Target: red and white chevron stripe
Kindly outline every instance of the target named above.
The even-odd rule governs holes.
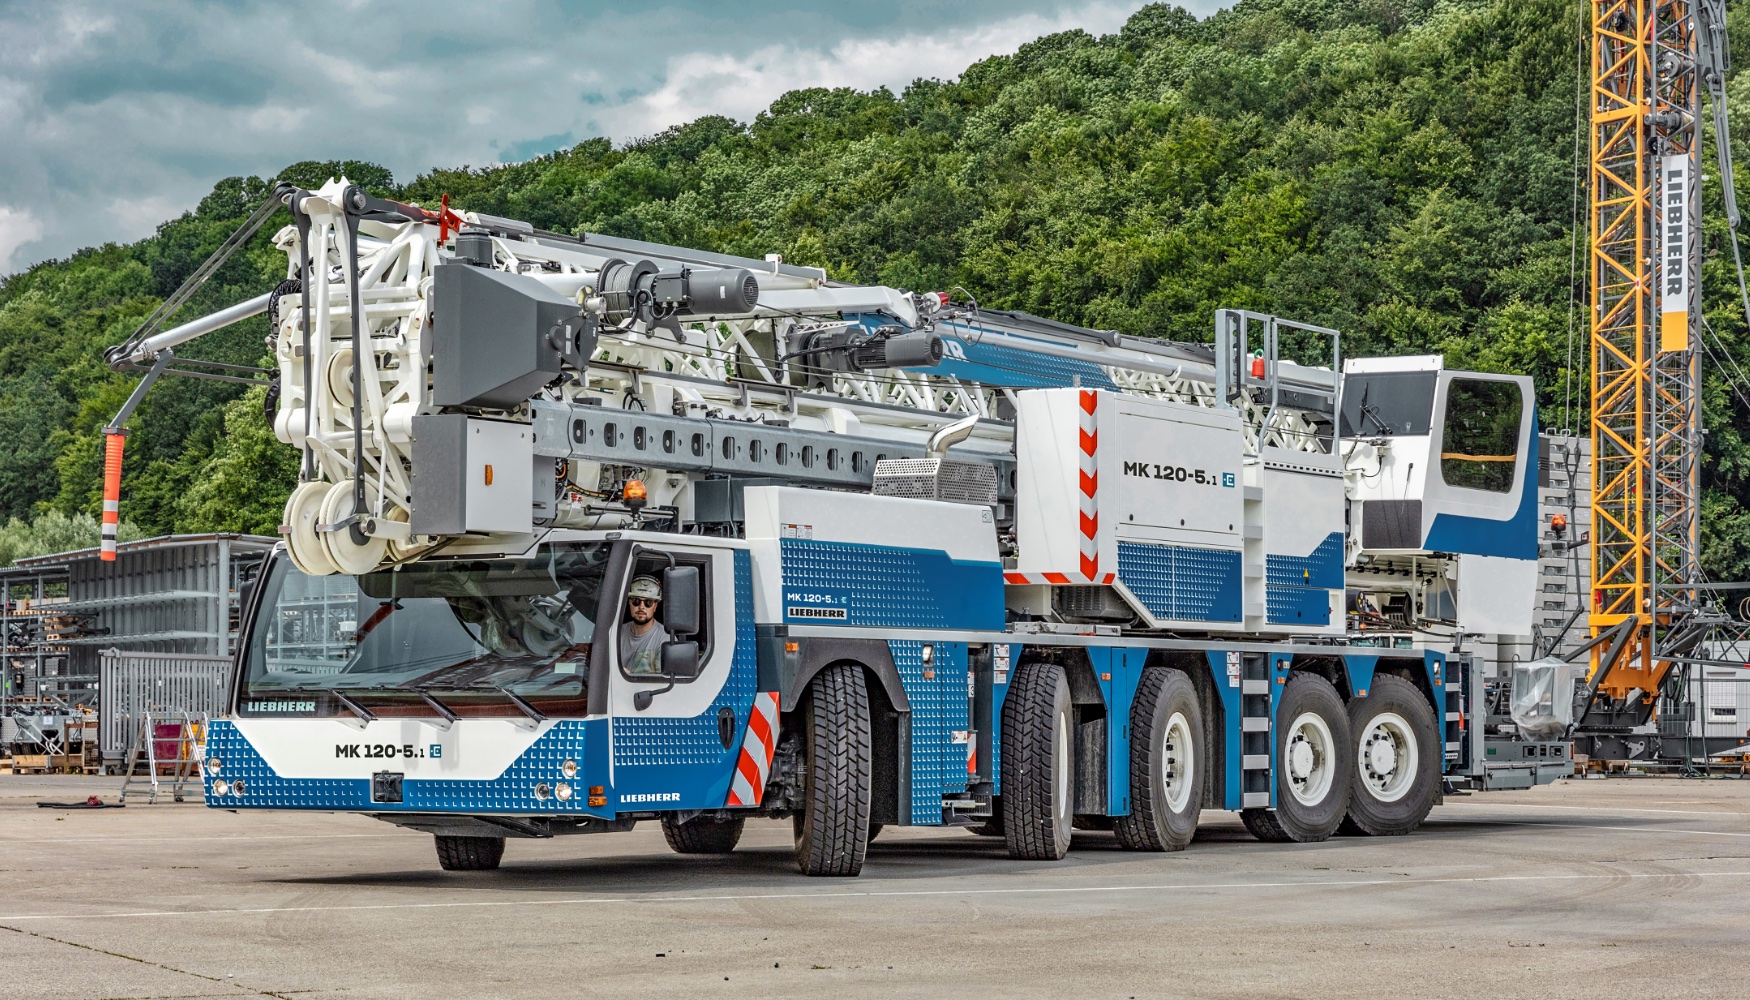
[[[761,692],[756,694],[733,779],[726,798],[725,807],[754,807],[760,804],[773,759],[779,728],[778,692]]]
[[[1098,524],[1098,475],[1096,463],[1098,438],[1095,414],[1098,400],[1095,390],[1085,389],[1080,391],[1079,422],[1080,540],[1080,575],[1091,581],[1099,577],[1097,542]]]
[[[1098,553],[1098,476],[1097,463],[1098,433],[1096,421],[1098,394],[1094,389],[1082,389],[1079,393],[1078,429],[1079,433],[1078,461],[1079,479],[1079,566],[1077,572],[1061,573],[1037,573],[1005,572],[1005,582],[1012,585],[1039,584],[1059,585],[1112,584],[1116,578],[1114,572],[1100,573]]]

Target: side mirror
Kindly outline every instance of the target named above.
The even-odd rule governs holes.
[[[661,645],[660,666],[662,675],[675,680],[691,680],[697,678],[700,667],[699,646],[697,642],[689,640],[672,640]]]
[[[701,603],[702,591],[700,570],[693,566],[670,566],[663,572],[663,625],[671,635],[693,635],[699,632],[701,621]]]

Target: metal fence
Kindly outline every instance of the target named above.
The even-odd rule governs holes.
[[[108,761],[125,756],[133,742],[141,713],[204,713],[212,717],[225,713],[232,657],[200,654],[141,652],[110,649],[100,653],[99,719],[103,757]]]

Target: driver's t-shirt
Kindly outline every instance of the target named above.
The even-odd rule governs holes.
[[[632,674],[659,674],[661,669],[661,646],[671,639],[670,635],[660,623],[653,622],[649,630],[640,636],[634,634],[632,622],[625,622],[620,626],[617,637],[620,662],[623,669]]]

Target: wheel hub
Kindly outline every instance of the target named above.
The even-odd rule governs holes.
[[[1291,778],[1302,783],[1310,776],[1315,765],[1315,754],[1309,742],[1303,736],[1296,736],[1289,749],[1288,759]]]
[[[1382,777],[1389,777],[1396,769],[1398,755],[1394,740],[1387,734],[1380,732],[1369,738],[1365,759],[1367,768],[1371,774]]]

